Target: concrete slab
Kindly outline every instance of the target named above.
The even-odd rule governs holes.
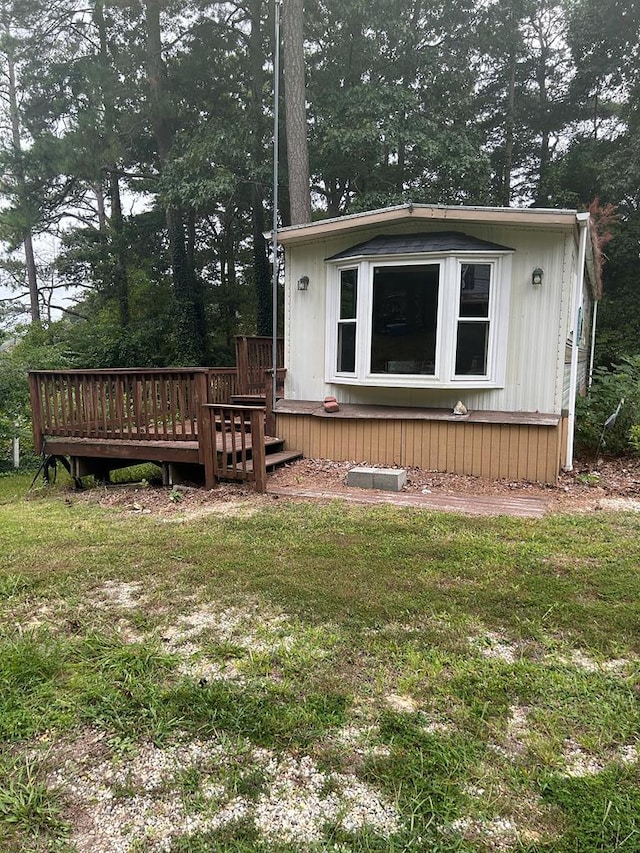
[[[357,466],[349,470],[347,477],[347,485],[353,487],[400,492],[406,483],[407,477],[406,469],[392,469]]]

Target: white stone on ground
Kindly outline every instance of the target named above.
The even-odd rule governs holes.
[[[311,758],[305,755],[300,759],[289,757],[281,760],[273,759],[265,766],[265,771],[272,780],[270,790],[259,799],[255,811],[256,826],[265,837],[287,843],[312,844],[322,840],[324,825],[338,822],[346,832],[354,832],[366,826],[381,836],[388,837],[400,830],[399,815],[393,805],[385,801],[374,789],[350,775],[320,772]]]
[[[481,636],[470,638],[472,644],[480,653],[484,657],[488,659],[499,660],[511,664],[515,663],[519,657],[519,652],[518,648],[515,644],[511,643],[503,636],[495,632],[487,632]]]
[[[321,772],[310,757],[277,756],[269,750],[257,748],[250,750],[248,742],[193,741],[161,749],[151,744],[141,745],[136,754],[120,759],[92,760],[81,745],[92,741],[86,733],[75,748],[79,754],[64,761],[48,778],[48,784],[62,791],[74,816],[70,841],[80,853],[128,853],[132,844],[142,845],[151,853],[169,850],[175,838],[213,831],[237,820],[251,820],[264,838],[302,846],[323,840],[326,823],[338,824],[348,833],[366,827],[385,838],[400,830],[400,819],[395,807],[384,799],[381,794],[352,775]],[[224,803],[225,789],[221,782],[230,763],[236,761],[241,754],[247,770],[253,765],[265,774],[266,789],[256,802],[237,797]],[[202,811],[189,813],[176,783],[183,772],[195,768],[201,775],[200,795],[205,801]],[[74,745],[66,745],[64,754],[73,755]]]
[[[634,765],[638,760],[638,751],[636,745],[624,745],[604,755],[595,756],[582,749],[579,744],[569,738],[565,743],[563,753],[563,759],[565,763],[564,775],[571,777],[578,778],[600,773],[608,766],[613,763],[618,763],[626,765]]]
[[[468,841],[480,841],[488,851],[504,851],[514,846],[518,840],[518,827],[512,819],[500,817],[492,818],[480,818],[464,817],[454,821],[451,825],[451,829],[459,833]]]
[[[347,747],[357,754],[373,757],[385,757],[390,755],[391,751],[389,747],[378,742],[379,732],[379,727],[376,725],[365,725],[361,726],[351,725],[343,728],[337,731],[333,738],[339,745]]]

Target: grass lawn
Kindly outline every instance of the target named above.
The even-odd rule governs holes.
[[[640,714],[640,516],[629,513],[552,516],[539,520],[472,518],[397,509],[246,500],[238,511],[167,517],[129,513],[82,501],[59,485],[26,497],[28,476],[0,476],[0,851],[76,853],[366,851],[552,851],[562,853],[640,850],[640,768],[637,751]]]

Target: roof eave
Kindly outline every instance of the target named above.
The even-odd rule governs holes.
[[[576,227],[576,210],[553,210],[537,208],[502,208],[404,204],[403,205],[355,214],[282,228],[278,232],[278,241],[284,245],[307,242],[314,239],[331,237],[342,233],[347,230],[352,232],[389,223],[416,222],[420,221],[492,223],[506,225],[533,225],[564,229]]]

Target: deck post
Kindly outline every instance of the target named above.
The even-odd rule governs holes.
[[[194,386],[195,402],[194,411],[196,413],[196,420],[203,412],[203,406],[210,402],[210,393],[209,372],[205,368],[204,370],[195,372],[194,381]],[[204,447],[200,435],[200,426],[198,423],[197,428],[199,445],[200,461],[205,462],[205,457],[203,457]],[[203,425],[205,431],[209,431],[209,416],[207,412]]]
[[[265,405],[265,421],[264,430],[267,435],[275,436],[275,423],[273,411],[273,404],[274,404],[272,387],[273,381],[273,370],[264,370],[264,377]]]
[[[32,416],[32,423],[34,443],[34,452],[39,455],[43,449],[43,416],[41,386],[41,382],[39,376],[34,373],[29,373],[29,380]]]
[[[236,336],[236,362],[238,373],[239,395],[245,396],[250,393],[249,384],[249,368],[248,345],[248,341],[246,336]]]
[[[210,490],[216,485],[217,477],[217,471],[216,428],[214,412],[213,406],[206,403],[200,406],[199,413],[198,441],[199,447],[200,462],[204,464],[205,470],[205,487]]]
[[[210,374],[208,369],[204,368],[194,370],[195,375],[194,377],[196,398],[197,402],[197,411],[199,411],[201,406],[206,403],[210,402]]]
[[[253,409],[250,413],[251,435],[253,470],[255,481],[255,489],[259,492],[266,492],[266,471],[264,431],[264,415],[261,409]]]

